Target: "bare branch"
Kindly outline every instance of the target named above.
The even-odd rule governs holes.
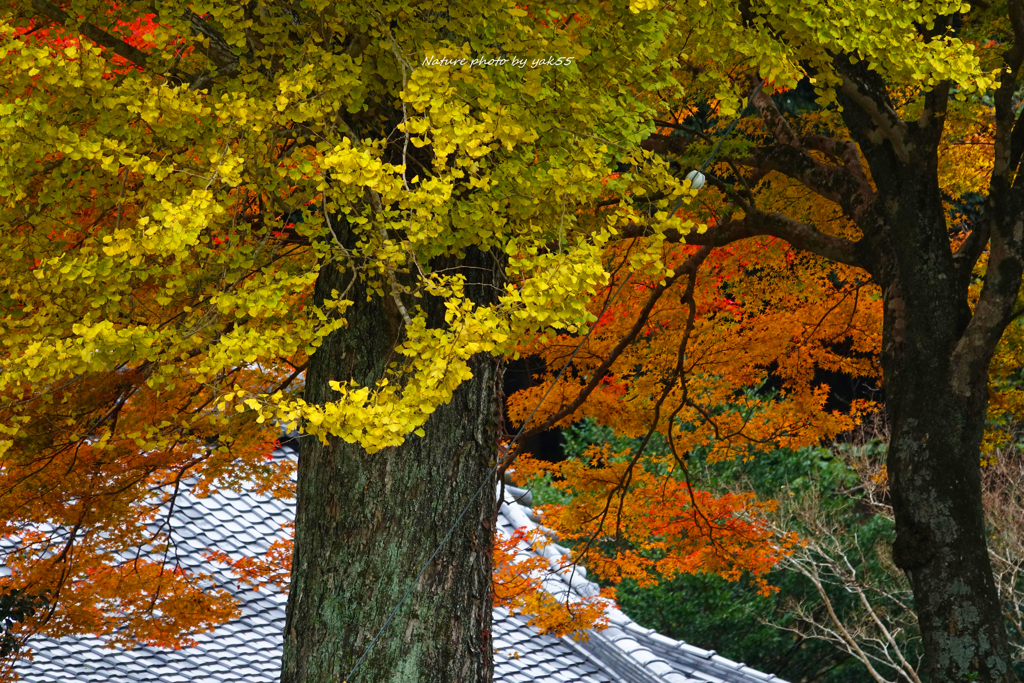
[[[780,506],[772,515],[772,523],[779,532],[796,531],[805,541],[782,559],[782,565],[808,578],[818,594],[816,599],[791,605],[790,613],[798,617],[795,625],[775,625],[805,637],[825,640],[860,660],[878,683],[900,680],[906,683],[920,683],[920,633],[910,604],[912,593],[905,575],[892,564],[887,543],[876,541],[866,548],[857,532],[860,520],[824,501],[835,492],[813,486],[796,496],[780,496]],[[982,478],[986,526],[990,531],[988,546],[996,587],[1005,618],[1018,633],[1024,633],[1024,593],[1021,589],[1024,563],[1024,456],[1013,446],[997,453],[993,463],[983,469]],[[833,453],[856,471],[861,483],[854,490],[859,491],[860,502],[869,505],[874,513],[892,524],[893,516],[880,459],[862,457],[854,447],[834,446]],[[834,588],[841,588],[855,598],[857,605],[839,611]],[[1017,639],[1010,639],[1019,656],[1024,653],[1024,645]],[[1010,443],[1017,443],[1016,433]]]
[[[630,330],[616,345],[598,368],[594,372],[590,381],[570,404],[562,408],[542,423],[520,435],[520,440],[523,441],[552,427],[560,420],[576,411],[603,380],[613,364],[635,338],[639,335],[655,305],[662,295],[682,276],[694,274],[710,252],[711,248],[703,248],[693,255],[669,278],[663,283],[655,287]]]

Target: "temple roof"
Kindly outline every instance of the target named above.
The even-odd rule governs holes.
[[[104,683],[114,680],[125,683],[276,683],[279,679],[287,594],[274,588],[241,587],[227,568],[213,569],[213,581],[232,592],[240,601],[240,616],[211,632],[195,635],[195,645],[177,651],[146,646],[128,650],[104,648],[104,640],[94,637],[39,638],[29,642],[33,658],[20,661],[14,670],[28,683]],[[570,682],[577,683],[671,683],[698,682],[757,683],[781,680],[715,654],[642,628],[615,607],[608,610],[610,628],[591,632],[587,641],[541,634],[524,619],[502,608],[494,608],[492,625],[496,683]],[[214,548],[233,556],[261,556],[274,541],[286,535],[285,525],[293,520],[294,502],[246,492],[223,491],[200,499],[187,492],[180,494],[172,515],[172,536],[181,568],[211,572],[211,566],[202,553]],[[558,597],[596,595],[599,587],[588,581],[581,567],[569,577],[557,559],[570,551],[553,543],[537,551],[524,541],[517,546],[519,555],[544,554],[553,570],[544,574],[544,588]],[[516,528],[534,529],[537,525],[528,491],[506,486],[498,517],[498,532],[508,539]],[[293,450],[278,450],[277,457],[295,457]]]

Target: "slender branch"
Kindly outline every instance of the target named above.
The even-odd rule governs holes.
[[[907,678],[915,683],[921,683],[917,673],[904,657],[901,649],[890,631],[884,624],[868,600],[860,584],[856,579],[856,571],[845,554],[841,552],[841,557],[853,581],[853,588],[866,612],[892,648],[899,663],[901,671]]]
[[[47,174],[51,172],[62,165],[67,158],[67,157],[61,155],[61,158],[47,162],[37,169],[25,173],[21,178],[30,179],[37,176]]]
[[[412,326],[412,320],[401,298],[402,289],[397,280],[395,273],[395,268],[387,261],[384,266],[389,278],[391,296],[403,320],[407,326]],[[383,221],[385,216],[380,196],[373,188],[367,188],[371,206],[376,215]],[[351,127],[339,113],[335,123],[343,126],[354,147],[361,147],[361,142]],[[386,226],[382,223],[379,230],[381,237],[385,241],[389,239]]]
[[[616,345],[598,368],[594,372],[590,381],[571,403],[559,410],[542,423],[522,434],[520,438],[523,440],[549,429],[559,421],[575,412],[586,400],[602,381],[614,363],[641,332],[655,305],[667,289],[683,276],[693,274],[712,250],[706,246],[689,258],[673,275],[653,290],[631,329]]]
[[[857,641],[841,621],[835,612],[832,603],[823,586],[816,566],[811,563],[810,568],[798,569],[802,574],[810,580],[819,594],[832,622],[837,628],[849,650],[847,650],[863,663],[873,678],[880,683],[886,682],[872,665],[868,656],[861,648]]]

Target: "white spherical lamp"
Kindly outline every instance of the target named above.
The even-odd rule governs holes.
[[[699,170],[693,170],[687,174],[686,179],[690,181],[690,190],[698,190],[703,187],[705,181],[705,177]]]

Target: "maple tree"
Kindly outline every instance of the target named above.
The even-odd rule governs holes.
[[[1022,151],[1018,76],[1024,20],[1019,2],[973,8],[948,3],[900,9],[871,5],[856,20],[842,3],[746,3],[689,19],[695,34],[713,35],[760,66],[754,74],[793,87],[801,77],[817,85],[821,110],[813,117],[793,118],[756,87],[749,101],[756,115],[740,127],[746,138],[728,147],[708,178],[709,231],[685,236],[665,231],[666,241],[693,244],[677,258],[692,270],[678,291],[648,282],[615,333],[595,335],[550,402],[538,430],[590,416],[624,434],[645,436],[640,447],[619,454],[595,453],[604,485],[588,487],[577,463],[552,467],[529,461],[520,466],[523,476],[546,470],[568,475],[558,484],[573,494],[572,504],[551,510],[550,524],[561,534],[584,539],[583,554],[605,543],[612,567],[589,555],[586,561],[613,576],[654,571],[672,576],[692,555],[672,552],[657,531],[685,517],[707,538],[718,530],[712,519],[702,521],[697,496],[660,496],[661,488],[687,473],[686,452],[708,447],[711,458],[750,453],[778,444],[814,443],[849,427],[861,405],[846,415],[822,415],[823,387],[814,385],[812,368],[873,375],[867,355],[880,357],[887,417],[893,431],[887,458],[896,529],[893,557],[913,588],[929,680],[1013,680],[1009,649],[985,547],[979,469],[989,387],[988,368],[1017,304],[1020,281],[1021,192],[1015,178]],[[772,274],[771,252],[754,259],[756,248],[771,249],[780,238],[803,253],[810,270],[787,277]],[[698,38],[689,54],[701,74],[725,75],[728,50],[713,51]],[[565,336],[525,347],[555,366],[573,340]],[[965,50],[942,64],[902,52],[914,45]],[[983,210],[971,220],[953,211],[952,198],[984,192]],[[721,277],[713,258],[721,252],[747,254],[746,263]],[[972,60],[981,90],[992,93],[977,97],[956,72]],[[776,396],[736,393],[771,377],[782,385]],[[512,412],[520,416],[552,381],[553,371],[539,387],[524,393]],[[663,122],[668,129],[693,130],[692,107]],[[657,456],[643,450],[648,437],[661,432],[672,448]],[[1015,390],[1003,379],[998,405],[1012,413]],[[1020,367],[1002,351],[995,362],[1003,378]],[[650,234],[654,222],[635,222],[623,236]],[[707,151],[683,156],[679,166],[693,169]],[[723,114],[737,110],[739,98],[720,97]]]
[[[710,572],[731,580],[748,575],[764,595],[776,589],[766,580],[767,573],[799,543],[795,535],[778,535],[770,523],[775,504],[747,492],[707,493],[690,473],[689,454],[699,451],[708,462],[752,458],[777,450],[818,444],[852,428],[869,402],[856,402],[845,412],[823,410],[830,387],[815,380],[822,369],[865,378],[876,378],[882,314],[877,291],[852,269],[841,269],[774,238],[759,238],[712,251],[698,246],[665,245],[667,263],[699,259],[701,271],[691,270],[684,290],[660,292],[657,283],[631,279],[599,321],[568,373],[552,388],[551,379],[580,341],[569,335],[522,346],[521,353],[538,353],[549,369],[541,382],[510,397],[510,415],[518,421],[537,408],[538,430],[589,417],[633,441],[628,445],[594,444],[573,459],[553,464],[525,455],[513,464],[515,477],[525,482],[540,474],[552,476],[553,486],[566,494],[569,504],[546,507],[545,523],[574,546],[574,558],[602,577],[617,583],[625,578],[642,587],[683,573]],[[810,198],[786,202],[789,209],[817,210]],[[765,384],[772,378],[782,386],[773,390]],[[600,309],[607,296],[593,302]]]
[[[543,407],[539,429],[592,411],[629,433],[662,431],[676,450],[666,467],[685,474],[684,450],[705,445],[729,457],[736,444],[797,444],[836,435],[857,417],[821,413],[826,391],[810,381],[817,366],[864,374],[870,365],[830,345],[848,336],[862,353],[879,346],[893,438],[889,456],[900,566],[911,574],[932,680],[1011,680],[1006,642],[986,561],[977,474],[989,359],[1011,315],[1020,281],[1020,189],[1013,187],[1021,150],[1014,99],[1024,26],[1016,0],[975,9],[954,1],[893,6],[880,2],[657,3],[653,0],[567,4],[400,3],[369,8],[312,0],[296,3],[165,3],[8,2],[2,18],[3,140],[0,279],[6,289],[2,370],[5,504],[25,554],[18,575],[85,595],[47,613],[112,633],[112,612],[138,612],[135,638],[173,641],[175,628],[202,628],[225,615],[225,602],[197,592],[197,578],[125,561],[123,548],[144,546],[160,503],[188,475],[209,487],[238,485],[247,476],[284,491],[288,479],[260,462],[276,429],[300,427],[313,438],[302,439],[283,681],[332,680],[345,676],[464,505],[484,488],[500,454],[499,357],[518,348],[557,361],[616,293],[563,386]],[[757,522],[732,513],[750,501],[701,497],[686,481],[633,467],[640,454],[592,453],[591,466],[570,472],[584,494],[564,530],[595,540],[617,495],[616,534],[664,551],[660,570],[758,571],[773,559]],[[483,495],[363,664],[365,680],[397,672],[422,681],[489,676],[492,496]],[[672,146],[666,132],[704,102],[729,118],[761,79],[789,87],[811,77],[827,109],[804,129],[782,115],[762,90],[751,97],[758,115],[708,176],[710,210],[688,209],[707,229],[670,213],[693,194],[684,178],[694,161],[659,157]],[[957,117],[992,129],[988,178],[964,179]],[[967,230],[948,221],[942,191],[961,194],[966,185],[989,191],[984,216]],[[573,57],[571,65],[475,68],[471,59],[494,54]],[[721,407],[740,385],[756,383],[773,363],[784,387],[779,397],[745,393],[734,410]],[[603,572],[641,575],[653,566],[643,554],[613,553]],[[53,555],[53,536],[31,537],[31,523],[69,530]],[[649,515],[629,497],[665,504]],[[697,277],[712,264],[723,280]],[[77,578],[99,567],[102,581]],[[512,407],[523,418],[529,394]]]
[[[756,593],[754,577],[725,577],[706,573],[680,574],[674,577],[659,576],[657,585],[640,586],[637,581],[627,579],[616,585],[616,601],[622,611],[641,626],[701,648],[713,649],[720,655],[787,680],[820,680],[835,683],[860,683],[870,679],[867,670],[848,654],[807,629],[800,617],[809,613],[820,617],[823,603],[813,583],[791,568],[791,559],[800,555],[808,536],[803,526],[791,524],[788,516],[797,501],[803,503],[814,493],[820,494],[818,512],[846,523],[848,534],[835,538],[839,542],[859,541],[868,552],[853,559],[858,576],[868,573],[877,577],[877,558],[870,556],[870,549],[885,554],[885,540],[891,541],[890,521],[866,515],[857,495],[857,478],[841,458],[844,448],[812,446],[798,449],[782,448],[758,453],[756,457],[708,461],[705,449],[692,450],[687,462],[694,485],[716,493],[755,493],[764,500],[777,499],[777,506],[765,516],[772,525],[800,534],[800,542],[767,574],[763,576],[776,590],[767,595]],[[618,452],[638,443],[639,439],[621,436],[589,419],[563,431],[565,452],[576,458],[590,445],[608,443]],[[843,586],[824,584],[832,608],[839,619],[853,623],[861,614],[859,602]],[[534,501],[557,505],[567,503],[565,488],[558,488],[554,480],[546,478],[531,481]],[[669,446],[660,438],[651,444],[652,456],[666,455]],[[891,616],[911,622],[914,614],[909,610]],[[874,448],[875,462],[884,452],[884,446]]]

